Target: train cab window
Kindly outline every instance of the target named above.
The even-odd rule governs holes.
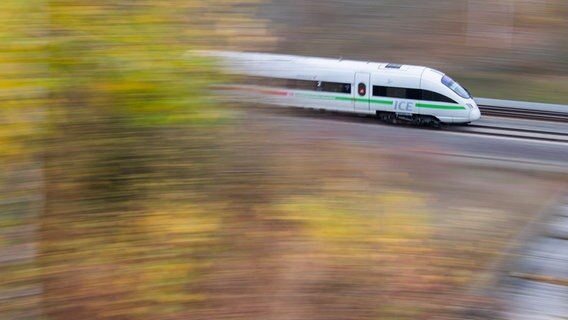
[[[444,75],[441,80],[443,84],[461,97],[466,99],[470,99],[471,97],[468,91],[459,84],[452,79],[446,75]]]
[[[359,96],[365,96],[366,94],[366,85],[363,83],[359,83],[358,86],[358,92]]]

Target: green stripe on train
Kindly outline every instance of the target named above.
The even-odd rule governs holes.
[[[382,100],[370,99],[369,101],[372,103],[380,104],[384,104],[391,105],[393,104],[393,101],[389,100]]]
[[[327,95],[313,94],[300,93],[296,93],[295,96],[302,97],[318,99],[345,101],[368,102],[376,104],[392,105],[394,101],[390,100],[383,100],[362,98],[344,97],[336,97]],[[420,103],[416,103],[415,106],[419,108],[439,109],[450,110],[464,110],[466,107],[458,106],[443,105]]]
[[[311,98],[315,99],[319,99],[334,100],[338,98],[336,97],[326,95],[310,94],[302,93],[295,93],[294,96],[301,97]]]
[[[419,108],[441,109],[450,110],[464,110],[465,108],[466,107],[458,106],[438,105],[432,104],[416,103],[415,106]]]
[[[334,100],[343,101],[369,102],[372,103],[383,104],[392,105],[394,101],[386,100],[381,100],[361,98],[345,97],[337,97],[325,95],[310,94],[296,93],[295,96],[302,97],[318,99]]]

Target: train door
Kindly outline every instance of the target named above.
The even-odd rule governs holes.
[[[354,95],[354,111],[370,111],[370,105],[369,107],[370,101],[370,73],[355,73],[355,89],[353,93]]]

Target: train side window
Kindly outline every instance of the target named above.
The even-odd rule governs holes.
[[[434,101],[441,102],[453,103],[457,103],[457,102],[450,98],[438,93],[432,91],[426,90],[422,90],[422,100]]]
[[[437,100],[438,101],[450,103],[457,103],[457,102],[450,98],[444,95],[437,93],[435,93],[435,97]]]
[[[290,89],[329,92],[338,93],[351,94],[352,86],[350,83],[328,82],[322,81],[295,79],[280,78],[257,76],[245,76],[237,81],[241,84],[270,87]]]
[[[431,91],[426,90],[422,90],[422,100],[435,101],[433,96],[433,92]]]
[[[410,99],[421,100],[421,90],[417,89],[411,89],[396,87],[373,86],[373,96],[381,96],[395,98]]]
[[[373,86],[373,96],[386,96],[386,87],[382,86]]]
[[[273,80],[269,83],[274,87],[281,88],[285,88],[287,85],[287,79],[281,78],[270,78]]]
[[[308,80],[295,80],[295,88],[293,89],[304,90],[316,90],[317,82]]]
[[[296,80],[294,79],[288,79],[286,83],[286,88],[293,89],[295,89],[297,85],[296,84]]]
[[[239,84],[246,85],[261,86],[266,84],[265,78],[261,77],[253,76],[245,76],[243,77],[238,79],[237,81]]]
[[[397,98],[406,98],[407,90],[404,88],[391,87],[387,87],[386,94],[388,97]]]
[[[421,92],[421,90],[417,89],[407,89],[407,91],[406,98],[416,100],[420,100],[422,95]]]
[[[351,85],[347,83],[326,82],[322,82],[322,91],[328,92],[341,93],[351,93]]]

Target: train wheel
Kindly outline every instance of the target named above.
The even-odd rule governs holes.
[[[433,117],[432,116],[432,121],[431,123],[432,127],[436,129],[440,129],[442,128],[442,124],[437,118]]]
[[[420,124],[426,126],[431,127],[437,129],[441,129],[442,125],[442,124],[436,117],[430,116],[420,116]]]
[[[381,112],[377,114],[378,118],[383,122],[390,124],[397,124],[397,122],[396,118],[392,113],[386,112]]]

